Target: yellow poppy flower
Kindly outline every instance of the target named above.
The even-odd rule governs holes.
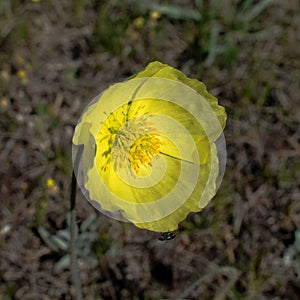
[[[188,213],[201,211],[214,196],[224,172],[226,152],[224,137],[222,133],[225,126],[226,116],[224,108],[218,105],[217,99],[208,93],[204,84],[194,79],[190,79],[178,70],[159,62],[152,62],[143,70],[125,82],[114,84],[94,99],[82,115],[73,136],[73,160],[75,173],[80,187],[87,198],[98,209],[105,214],[117,219],[131,222],[138,227],[158,232],[176,231],[180,222],[185,219]]]

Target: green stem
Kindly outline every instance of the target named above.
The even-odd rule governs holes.
[[[70,265],[71,271],[72,281],[75,288],[75,295],[76,300],[83,300],[81,284],[79,276],[79,272],[77,256],[77,250],[76,245],[77,233],[76,216],[76,212],[75,208],[76,204],[76,195],[77,183],[75,173],[79,172],[78,171],[79,161],[82,153],[83,147],[80,147],[77,153],[74,165],[74,169],[72,173],[71,187],[70,206],[70,236],[71,234],[70,243],[70,253],[71,261]]]

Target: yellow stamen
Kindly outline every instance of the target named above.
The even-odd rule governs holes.
[[[155,156],[159,154],[159,149],[162,144],[158,133],[153,133],[149,134],[146,134],[137,139],[131,147],[128,155],[128,159],[130,163],[131,167],[136,175],[140,175],[140,173],[139,169],[141,165],[148,169],[150,166],[151,160],[156,157]]]
[[[159,152],[159,148],[163,143],[160,135],[151,121],[151,114],[144,115],[141,117],[136,117],[130,120],[124,119],[128,112],[128,106],[124,106],[117,111],[109,115],[104,123],[103,130],[100,130],[97,140],[102,142],[106,139],[108,148],[102,155],[103,161],[101,165],[101,171],[106,170],[109,163],[112,163],[115,171],[118,169],[127,169],[134,176],[141,176],[141,173],[146,174],[151,170],[151,160],[156,159]],[[116,124],[122,124],[123,121],[125,124],[116,126]],[[107,139],[110,135],[111,139]],[[102,149],[100,145],[98,149]]]

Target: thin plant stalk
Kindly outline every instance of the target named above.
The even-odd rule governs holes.
[[[77,256],[77,250],[76,243],[77,235],[78,231],[76,223],[76,195],[77,183],[75,174],[78,170],[79,160],[82,153],[82,148],[79,148],[78,153],[77,151],[75,162],[74,169],[72,173],[71,187],[70,208],[70,236],[71,234],[70,243],[70,265],[72,280],[73,284],[75,288],[75,300],[82,300],[83,298],[82,293],[82,289],[80,280],[79,275],[79,270]]]

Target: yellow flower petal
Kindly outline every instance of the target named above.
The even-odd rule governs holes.
[[[207,102],[212,108],[215,114],[218,118],[220,122],[222,129],[224,129],[226,121],[226,115],[224,107],[218,105],[218,101],[217,98],[208,93],[204,83],[201,82],[195,79],[190,79],[184,74],[178,70],[171,67],[165,64],[156,61],[151,63],[143,70],[137,74],[131,77],[132,78],[152,77],[157,77],[170,79],[181,82],[187,85],[193,89],[202,96],[204,97]],[[189,101],[186,98],[185,101]]]

